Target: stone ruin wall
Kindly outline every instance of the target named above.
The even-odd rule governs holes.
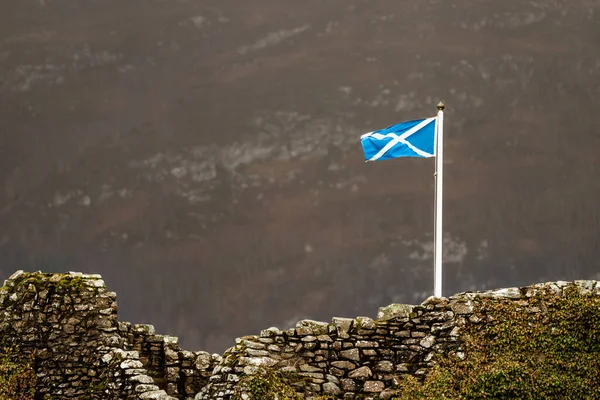
[[[484,315],[478,314],[481,302],[490,298],[500,301],[517,302],[524,313],[547,312],[537,307],[536,293],[550,293],[561,297],[565,288],[574,285],[579,292],[600,296],[600,281],[583,281],[546,283],[518,288],[509,288],[482,292],[462,293],[446,298],[431,297],[420,305],[414,306],[395,304],[380,308],[376,320],[363,316],[353,319],[335,318],[329,323],[305,320],[299,321],[294,329],[281,331],[275,328],[264,330],[258,336],[247,336],[236,340],[236,345],[225,352],[222,360],[214,371],[209,383],[197,396],[198,400],[212,399],[221,400],[230,398],[236,384],[242,376],[256,373],[259,368],[266,367],[293,372],[303,378],[296,383],[296,391],[303,394],[307,399],[325,395],[329,398],[350,400],[361,399],[390,399],[395,393],[393,388],[405,374],[423,377],[433,365],[432,359],[436,353],[462,358],[466,356],[461,350],[461,334],[466,324],[485,324],[489,322]]]
[[[88,275],[79,273],[59,274],[25,273],[19,270],[9,278],[0,290],[0,341],[3,347],[17,345],[23,356],[34,353],[34,368],[38,377],[37,390],[39,398],[62,399],[158,399],[162,400],[191,399],[205,385],[220,356],[182,350],[176,337],[155,334],[153,326],[118,322],[116,294],[108,291],[100,275]]]
[[[335,318],[329,323],[306,320],[298,322],[295,328],[286,330],[269,328],[256,335],[239,338],[223,355],[187,351],[180,348],[176,337],[155,334],[153,326],[118,322],[116,294],[108,291],[100,276],[77,273],[61,274],[25,273],[18,271],[6,281],[0,292],[0,337],[3,345],[17,344],[24,354],[35,354],[34,367],[38,377],[38,391],[40,398],[46,394],[52,399],[199,399],[230,399],[237,382],[245,375],[252,375],[264,367],[293,372],[302,378],[295,389],[308,399],[323,395],[338,399],[360,399],[391,398],[393,387],[404,374],[424,376],[432,365],[432,358],[437,352],[461,357],[461,329],[467,324],[485,324],[486,320],[476,313],[479,302],[487,298],[519,302],[527,312],[541,312],[530,304],[532,296],[540,289],[549,289],[559,297],[567,285],[576,285],[578,289],[600,296],[600,282],[593,281],[559,282],[473,293],[462,293],[446,298],[431,298],[416,306],[394,304],[380,308],[377,317]]]

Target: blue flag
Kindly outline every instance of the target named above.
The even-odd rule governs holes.
[[[366,161],[374,161],[390,159],[402,157],[419,157],[426,158],[435,156],[435,147],[436,117],[404,122],[386,128],[361,135],[361,143]]]

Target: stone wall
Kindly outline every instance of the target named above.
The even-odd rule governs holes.
[[[171,336],[156,334],[153,325],[132,324],[126,323],[121,323],[122,334],[126,339],[125,344],[126,348],[137,352],[147,374],[153,378],[154,383],[171,395],[180,398],[192,398],[206,385],[215,365],[222,358],[216,354],[212,355],[202,351],[194,352],[183,350],[178,346],[178,338]]]
[[[25,273],[19,270],[9,278],[0,290],[0,339],[2,347],[17,346],[21,357],[33,356],[33,368],[38,378],[36,399],[158,399],[163,400],[188,399],[230,399],[240,380],[267,370],[295,373],[294,389],[306,399],[326,395],[336,399],[386,399],[392,396],[392,389],[404,375],[426,376],[436,352],[462,358],[461,333],[467,324],[486,324],[487,320],[478,313],[479,306],[485,299],[518,303],[527,312],[545,312],[532,305],[534,293],[544,289],[560,297],[567,285],[573,285],[580,291],[600,296],[600,283],[593,281],[560,282],[474,293],[462,293],[446,298],[429,298],[419,306],[393,304],[379,309],[377,317],[333,318],[331,323],[306,320],[299,321],[294,329],[284,330],[269,328],[257,335],[242,337],[222,355],[181,350],[175,337],[156,334],[152,326],[118,322],[116,294],[108,291],[100,275]]]
[[[392,389],[406,373],[423,377],[433,364],[432,359],[437,352],[461,358],[465,356],[461,347],[461,332],[466,324],[484,324],[489,321],[477,313],[480,303],[485,299],[493,298],[499,301],[518,302],[525,312],[544,312],[531,304],[533,295],[541,290],[547,290],[560,297],[568,282],[555,282],[520,288],[512,288],[476,293],[463,293],[447,298],[429,298],[423,304],[415,306],[393,304],[379,309],[376,321],[365,316],[353,319],[335,318],[329,323],[306,320],[298,322],[295,329],[283,330],[272,328],[263,331],[257,336],[249,336],[237,339],[237,344],[225,353],[222,361],[215,370],[209,384],[197,395],[196,399],[229,399],[242,377],[254,374],[267,368],[294,373],[301,378],[295,383],[296,391],[308,399],[323,395],[338,399],[389,399],[395,393]],[[574,284],[580,292],[590,292],[600,296],[600,283],[593,281],[578,281]]]
[[[117,314],[116,294],[108,291],[100,276],[77,273],[59,274],[26,273],[18,271],[9,278],[0,290],[0,341],[3,348],[17,346],[20,358],[25,359],[33,355],[33,367],[37,376],[37,398],[64,399],[86,398],[95,399],[191,399],[207,382],[215,363],[221,360],[219,355],[210,355],[205,352],[190,352],[180,349],[177,338],[155,334],[152,325],[133,325],[118,321]]]

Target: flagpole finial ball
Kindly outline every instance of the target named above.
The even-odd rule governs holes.
[[[440,101],[437,106],[437,109],[441,111],[443,111],[445,108],[445,104],[441,101]]]

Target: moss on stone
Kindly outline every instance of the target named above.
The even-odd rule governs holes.
[[[83,290],[89,289],[92,287],[81,277],[72,277],[67,275],[65,276],[57,282],[54,283],[55,287],[60,290],[67,291],[67,290],[71,291],[75,291],[79,292]]]
[[[240,400],[244,399],[253,400],[298,400],[303,398],[294,390],[294,383],[300,382],[301,378],[290,372],[284,372],[268,368],[259,368],[254,374],[243,376],[235,386],[234,393],[231,400]]]
[[[399,319],[409,318],[412,312],[413,306],[404,304],[391,304],[384,307],[380,307],[378,311],[377,318],[378,321],[385,321],[398,318]]]
[[[475,306],[475,312],[489,322],[480,324],[466,324],[463,329],[461,349],[436,358],[437,365],[433,367],[423,381],[411,376],[406,377],[398,387],[399,399],[433,399],[450,398],[473,399],[493,398],[500,399],[516,398],[523,399],[559,398],[568,399],[600,399],[600,388],[597,384],[600,380],[600,298],[573,284],[564,288],[563,295],[558,296],[550,290],[540,290],[527,300],[516,300],[493,298],[479,298]]]
[[[25,356],[18,347],[4,347],[0,355],[0,400],[33,400],[35,394],[37,378],[33,366],[33,355]]]
[[[90,280],[80,276],[69,274],[46,274],[39,272],[33,273],[18,271],[15,278],[7,281],[5,285],[2,289],[9,295],[16,292],[29,291],[29,287],[33,287],[35,291],[54,288],[57,292],[65,293],[66,292],[79,293],[85,291],[90,291],[94,293],[98,293],[98,288],[91,284]]]

